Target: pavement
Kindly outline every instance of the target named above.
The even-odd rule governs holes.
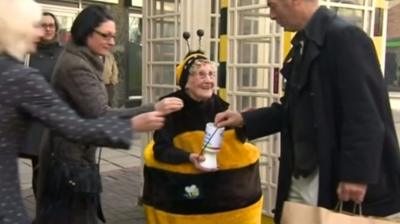
[[[146,224],[143,208],[138,202],[140,200],[142,181],[142,162],[141,157],[144,143],[141,139],[145,138],[144,134],[135,139],[133,146],[130,150],[103,149],[101,163],[101,171],[103,183],[103,191],[102,195],[103,209],[107,220],[107,224]],[[29,214],[33,217],[35,210],[35,200],[33,196],[31,185],[31,167],[29,161],[22,159],[19,162],[22,195]],[[393,112],[398,138],[400,139],[400,109],[395,109]]]
[[[103,148],[100,168],[102,177],[103,190],[102,199],[103,210],[108,224],[146,224],[143,208],[138,202],[140,200],[142,180],[142,168],[141,155],[143,148],[141,138],[145,138],[143,134],[135,140],[133,145],[130,150],[123,150]],[[31,183],[31,177],[32,177],[30,161],[25,159],[20,159],[19,162],[21,189],[25,205],[32,219],[35,213],[35,201],[32,190]]]

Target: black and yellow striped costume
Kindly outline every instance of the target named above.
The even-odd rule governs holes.
[[[261,224],[262,196],[258,166],[259,152],[255,146],[239,140],[234,129],[225,130],[220,152],[218,154],[219,171],[202,173],[195,168],[189,160],[189,154],[193,152],[199,153],[202,147],[206,122],[213,122],[216,113],[224,111],[228,108],[228,104],[215,94],[207,102],[195,102],[184,91],[180,90],[169,95],[181,98],[185,105],[183,109],[168,116],[165,126],[154,134],[154,142],[150,143],[145,150],[144,185],[143,197],[148,224]]]

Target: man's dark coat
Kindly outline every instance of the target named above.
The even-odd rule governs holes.
[[[293,145],[299,143],[292,140],[293,136],[311,133],[311,142],[317,146],[315,150],[319,172],[319,184],[318,205],[331,209],[336,205],[337,201],[336,189],[340,181],[369,184],[366,197],[362,206],[365,215],[386,216],[400,211],[400,160],[398,144],[387,92],[373,42],[362,30],[346,22],[324,7],[320,7],[313,16],[304,30],[306,39],[301,64],[297,74],[299,79],[297,85],[286,85],[285,94],[280,104],[276,103],[271,106],[243,114],[247,136],[252,139],[281,131],[281,151],[277,201],[275,212],[275,221],[279,223],[283,204],[288,197],[293,169]],[[289,84],[291,76],[286,70],[289,62],[282,68],[282,73]],[[288,98],[294,95],[296,100],[288,104]]]

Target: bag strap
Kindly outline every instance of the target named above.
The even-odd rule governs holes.
[[[363,215],[362,210],[362,204],[354,203],[353,204],[353,208],[352,213],[357,215],[361,216]],[[339,212],[340,213],[344,212],[343,211],[343,201],[338,201],[336,205],[334,210]],[[357,211],[357,207],[358,209],[358,214]]]
[[[102,147],[98,147],[99,149],[98,158],[97,163],[100,167],[100,163],[102,151]]]

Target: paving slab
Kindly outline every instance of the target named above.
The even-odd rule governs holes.
[[[146,224],[143,208],[142,206],[138,205],[138,199],[141,194],[139,179],[142,171],[141,167],[133,167],[129,168],[121,169],[101,173],[103,186],[102,201],[104,213],[107,220],[107,224]],[[33,219],[35,211],[35,200],[31,189],[27,189],[22,191],[24,202],[29,214]]]

